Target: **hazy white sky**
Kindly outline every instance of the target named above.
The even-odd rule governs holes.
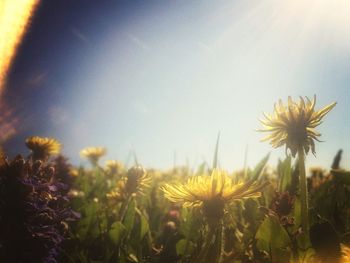
[[[275,101],[281,98],[285,100],[288,95],[317,96],[319,108],[336,100],[339,104],[326,118],[319,130],[325,142],[316,144],[317,157],[308,156],[308,165],[330,166],[333,157],[339,148],[344,148],[343,165],[349,167],[350,155],[350,142],[348,138],[350,127],[348,115],[350,99],[349,79],[350,61],[350,2],[343,0],[330,0],[308,1],[296,0],[276,1],[238,0],[234,1],[175,1],[147,7],[128,9],[122,23],[116,22],[116,26],[100,39],[99,48],[84,61],[78,72],[74,71],[66,80],[74,95],[63,110],[69,112],[63,129],[54,131],[64,140],[66,153],[76,162],[80,162],[78,152],[83,147],[92,145],[108,147],[109,153],[108,158],[126,160],[131,150],[135,150],[140,162],[146,165],[164,168],[172,166],[174,153],[178,164],[184,164],[187,158],[192,167],[205,160],[211,163],[217,134],[221,132],[220,155],[220,165],[228,170],[242,168],[244,161],[244,151],[248,145],[248,164],[255,165],[267,152],[272,151],[271,165],[279,157],[284,155],[284,149],[274,150],[266,143],[258,142],[264,136],[254,131],[261,126],[258,121],[263,111],[271,112]],[[84,36],[84,41],[88,41],[89,36]]]

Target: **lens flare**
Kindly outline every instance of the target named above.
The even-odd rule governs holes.
[[[2,101],[0,101],[0,113],[1,111],[0,118],[0,145],[7,141],[9,139],[16,134],[16,127],[18,126],[19,120],[15,115],[13,111]]]
[[[39,0],[1,0],[0,3],[0,95],[6,80],[6,75],[9,69],[12,62],[18,46],[24,34],[29,23],[30,18]]]

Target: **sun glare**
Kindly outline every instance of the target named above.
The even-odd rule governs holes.
[[[317,0],[319,1],[311,0],[307,1],[299,0],[291,0],[285,2],[286,11],[293,15],[295,17],[300,19],[300,23],[302,23],[306,30],[313,30],[317,28],[326,31],[331,31],[332,33],[333,40],[339,42],[340,40],[344,40],[344,37],[349,38],[348,31],[350,28],[350,1],[344,0]]]
[[[26,29],[30,18],[33,12],[35,7],[39,1],[37,0],[1,0],[0,3],[0,68],[0,93],[2,90],[5,82],[6,76],[19,44]]]

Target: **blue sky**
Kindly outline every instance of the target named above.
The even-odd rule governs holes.
[[[57,53],[49,55],[51,70],[45,70],[44,64],[36,71],[46,75],[42,85],[58,93],[48,102],[44,98],[40,110],[47,114],[34,122],[46,124],[30,128],[32,133],[58,137],[64,144],[64,151],[74,163],[80,163],[79,150],[87,145],[108,147],[108,158],[127,160],[132,150],[136,151],[139,161],[147,166],[164,168],[172,166],[175,152],[177,164],[184,164],[187,160],[193,167],[205,160],[211,163],[217,133],[221,132],[220,153],[220,165],[229,170],[243,168],[245,150],[248,146],[248,165],[255,165],[267,152],[272,151],[271,164],[284,154],[284,149],[274,150],[266,143],[259,142],[263,135],[256,132],[260,125],[258,121],[263,111],[271,112],[275,101],[281,98],[285,100],[288,95],[312,97],[316,93],[318,108],[337,100],[338,104],[325,119],[319,129],[325,142],[316,144],[317,157],[308,156],[308,164],[329,167],[338,148],[344,149],[343,162],[345,168],[350,160],[350,143],[347,137],[350,131],[349,111],[350,29],[350,4],[343,0],[331,1],[326,0],[305,2],[300,0],[276,1],[225,1],[152,1],[147,4],[136,1],[122,2],[94,8],[94,17],[90,19],[76,9],[71,15],[85,17],[73,20],[64,27],[73,40],[55,40]]]

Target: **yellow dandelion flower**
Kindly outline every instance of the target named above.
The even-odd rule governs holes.
[[[119,161],[115,160],[107,160],[105,163],[106,171],[110,174],[119,174],[123,168],[123,164]]]
[[[106,154],[107,152],[106,148],[102,147],[87,147],[80,151],[80,156],[88,159],[93,165],[97,165],[98,162],[100,158]]]
[[[226,172],[216,169],[215,168],[210,176],[191,176],[185,184],[167,184],[161,189],[164,193],[166,198],[173,202],[179,202],[184,203],[184,206],[191,207],[201,207],[204,214],[207,218],[223,218],[225,204],[227,204],[233,201],[251,197],[260,197],[260,190],[267,184],[259,185],[255,182],[250,181],[244,182],[239,182],[235,183],[227,174]]]
[[[106,194],[106,197],[110,199],[112,199],[116,201],[123,201],[127,199],[125,188],[126,182],[125,180],[120,180],[117,184],[117,186],[113,190]]]
[[[151,178],[144,168],[140,165],[136,165],[129,169],[127,173],[125,188],[126,192],[131,194],[134,193],[138,193],[136,192],[142,193],[144,188],[148,188],[151,181]]]
[[[305,101],[301,96],[299,103],[293,101],[291,97],[288,97],[288,104],[285,106],[281,100],[275,104],[273,114],[271,115],[264,113],[265,120],[260,120],[264,127],[265,128],[258,131],[269,132],[271,133],[262,140],[265,141],[270,141],[270,144],[275,148],[286,145],[286,151],[289,149],[294,158],[300,146],[307,154],[311,148],[312,153],[315,154],[315,145],[314,140],[320,141],[318,138],[321,134],[314,130],[315,128],[322,123],[322,119],[337,103],[333,103],[320,110],[315,110],[316,95],[311,101],[307,96]]]
[[[79,172],[78,169],[73,168],[71,169],[70,169],[68,174],[73,177],[75,177],[79,176]]]
[[[134,196],[138,193],[143,195],[143,190],[148,187],[151,180],[151,178],[144,168],[140,165],[136,165],[128,170],[127,175],[120,180],[118,182],[116,186],[113,190],[106,194],[107,197],[114,200],[119,201],[127,200],[129,197]]]
[[[37,160],[41,159],[39,160],[45,159],[51,155],[57,154],[59,153],[61,149],[61,145],[56,139],[47,137],[32,136],[32,137],[27,138],[25,142],[26,146],[32,151],[32,155],[33,159]]]

